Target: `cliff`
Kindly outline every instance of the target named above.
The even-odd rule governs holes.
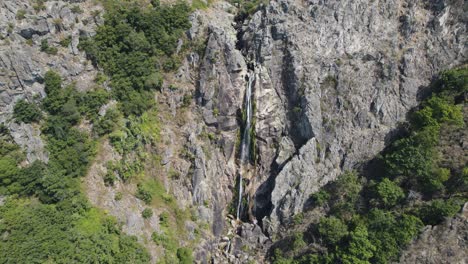
[[[193,219],[187,219],[183,224],[188,234],[182,244],[195,243],[195,257],[203,263],[264,261],[273,237],[287,228],[308,205],[312,194],[347,170],[358,169],[379,154],[393,139],[397,127],[428,93],[430,83],[440,72],[465,63],[467,59],[467,41],[468,4],[464,0],[412,1],[401,0],[369,1],[272,0],[259,6],[251,14],[238,15],[238,5],[216,0],[204,9],[195,10],[190,16],[191,28],[179,42],[179,49],[185,44],[198,43],[199,47],[183,51],[180,68],[171,73],[166,73],[161,91],[156,92],[154,102],[158,109],[159,138],[156,146],[145,146],[148,153],[157,154],[159,161],[144,166],[148,176],[162,182],[165,191],[173,196],[177,207],[192,211]],[[49,160],[39,124],[16,123],[12,117],[15,103],[22,98],[39,104],[45,96],[43,79],[46,71],[52,69],[59,73],[67,84],[74,83],[77,90],[84,91],[93,88],[102,69],[88,61],[85,52],[78,49],[80,37],[94,37],[97,27],[103,23],[104,7],[91,1],[46,1],[43,8],[35,10],[35,2],[26,0],[5,0],[0,4],[0,122],[6,125],[15,141],[27,154],[27,163]],[[83,182],[85,191],[92,204],[116,217],[126,233],[137,236],[150,252],[153,262],[164,254],[162,249],[151,242],[152,233],[161,228],[159,219],[144,220],[140,214],[146,205],[134,195],[138,188],[135,182],[106,185],[101,176],[107,173],[107,162],[123,159],[104,137],[98,154]],[[443,251],[444,256],[456,256],[457,261],[466,257],[462,238],[459,243],[450,238],[466,234],[466,217],[456,217],[437,227],[427,228],[401,257],[400,263],[441,263],[444,259],[428,257]],[[252,92],[253,112],[252,129],[248,133],[253,137],[248,164],[238,162],[244,133],[246,91],[249,87]],[[152,204],[157,214],[173,209]],[[239,219],[235,219],[238,200],[243,200]],[[440,246],[430,245],[444,236],[448,241]],[[239,182],[241,178],[244,191],[239,199]],[[120,201],[113,200],[117,192],[124,195]],[[86,123],[79,125],[85,130],[93,127]],[[204,224],[210,226],[205,231],[197,230]],[[100,115],[104,115],[108,106],[101,108]],[[112,90],[108,82],[104,82],[105,89]]]

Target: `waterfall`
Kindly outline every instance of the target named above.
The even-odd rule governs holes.
[[[248,74],[248,83],[245,96],[244,108],[245,112],[245,119],[244,130],[242,136],[240,155],[240,159],[241,169],[239,175],[238,205],[237,208],[237,219],[240,219],[242,212],[242,202],[243,188],[242,167],[244,163],[248,163],[250,158],[250,141],[251,143],[250,133],[252,121],[252,111],[253,111],[251,99],[252,99],[252,86],[255,79],[255,73],[252,72]]]

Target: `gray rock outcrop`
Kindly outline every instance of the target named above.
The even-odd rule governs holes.
[[[466,5],[465,1],[439,1],[435,3],[424,1],[309,1],[277,0],[263,7],[244,23],[241,44],[244,55],[254,63],[258,78],[255,84],[257,153],[258,163],[256,186],[255,214],[259,218],[264,218],[267,230],[274,232],[281,223],[287,223],[292,215],[301,211],[310,194],[329,181],[334,179],[342,172],[370,159],[383,149],[391,132],[399,122],[404,120],[408,111],[416,105],[433,77],[442,70],[461,64],[467,57],[466,14],[463,10]],[[284,151],[284,142],[293,142],[294,150]]]
[[[102,8],[83,1],[75,1],[77,5],[82,13],[72,12],[70,3],[63,1],[45,1],[43,10],[35,10],[31,1],[25,0],[16,1],[8,0],[0,2],[0,63],[0,123],[6,124],[16,142],[26,150],[28,162],[39,159],[47,162],[47,154],[44,150],[44,144],[41,139],[39,126],[26,124],[16,124],[12,118],[12,114],[15,103],[22,98],[32,102],[38,102],[45,96],[43,84],[43,75],[50,69],[57,71],[64,79],[66,84],[74,83],[77,89],[82,90],[88,89],[94,85],[94,81],[97,71],[89,64],[84,55],[77,47],[79,37],[84,34],[92,35],[100,18],[93,15],[96,11],[101,12]],[[49,55],[41,51],[41,44],[42,40],[47,40],[50,47],[54,47],[59,50],[56,55]],[[62,47],[59,42],[68,37],[72,39],[69,46]]]
[[[401,264],[410,263],[432,264],[441,263],[458,263],[463,264],[468,262],[468,202],[463,208],[462,213],[451,219],[448,219],[440,225],[436,226],[427,226],[415,241],[404,251],[399,260]]]

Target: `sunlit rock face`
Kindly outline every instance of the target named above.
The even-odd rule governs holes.
[[[256,193],[254,212],[259,220],[264,219],[264,231],[273,232],[281,225],[288,222],[292,215],[303,210],[311,193],[346,170],[370,159],[383,149],[397,123],[404,120],[409,110],[423,97],[433,76],[443,70],[460,64],[467,58],[466,15],[463,10],[464,1],[272,1],[243,24],[240,45],[244,55],[255,67],[258,77],[255,87],[257,154]]]

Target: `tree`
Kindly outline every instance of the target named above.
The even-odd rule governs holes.
[[[149,75],[145,82],[145,88],[149,90],[154,89],[161,90],[163,82],[163,78],[162,78],[161,74],[157,73],[153,73]]]
[[[49,72],[48,70],[44,76],[45,92],[48,94],[55,94],[59,90],[62,88],[62,78],[59,74],[55,72],[50,70]]]
[[[47,96],[43,101],[43,105],[46,110],[52,114],[57,113],[61,109],[63,104],[67,101],[62,95],[62,79],[59,74],[50,70],[46,72],[44,77],[45,89]]]
[[[419,213],[421,217],[425,224],[436,225],[440,223],[447,217],[452,217],[459,211],[461,207],[459,203],[454,199],[445,200],[441,199],[435,199],[421,208]]]
[[[377,197],[379,203],[388,208],[391,207],[395,206],[401,199],[405,197],[404,191],[396,184],[392,181],[387,178],[384,178],[383,180],[376,185],[375,190]]]
[[[320,235],[325,242],[330,245],[334,245],[340,242],[344,237],[348,235],[348,228],[346,224],[341,220],[333,216],[325,217],[321,218],[318,227],[318,231]]]
[[[349,241],[346,249],[339,254],[341,259],[344,264],[365,264],[370,263],[369,261],[372,257],[376,249],[376,247],[369,241],[368,236],[368,232],[366,227],[362,225],[358,225],[349,235]]]
[[[107,109],[105,115],[98,119],[99,120],[95,123],[94,130],[98,135],[101,135],[108,134],[114,131],[114,130],[117,126],[120,118],[120,112],[116,109]]]
[[[179,60],[175,55],[178,45],[178,41],[183,34],[190,26],[188,16],[191,11],[189,6],[184,2],[178,2],[172,5],[160,5],[158,1],[151,1],[155,8],[148,10],[144,10],[135,5],[124,3],[112,3],[105,17],[104,24],[98,27],[96,35],[91,38],[81,38],[79,47],[85,51],[88,58],[92,60],[94,64],[98,64],[111,78],[112,95],[120,102],[121,110],[125,115],[140,115],[153,106],[154,102],[150,99],[154,90],[161,89],[162,83],[161,69],[174,69]]]
[[[19,100],[15,105],[14,107],[13,116],[15,118],[16,122],[22,122],[27,123],[36,122],[40,120],[42,116],[42,114],[40,110],[34,103],[30,103],[25,100]]]
[[[398,254],[399,248],[393,231],[397,228],[396,223],[397,223],[393,213],[384,211],[380,209],[372,209],[368,215],[368,221],[369,239],[376,248],[371,263],[387,263],[389,259],[390,259]]]
[[[17,161],[14,159],[10,157],[1,157],[0,160],[0,182],[2,186],[8,186],[13,183],[19,172],[19,169],[17,165]]]
[[[350,218],[354,214],[356,207],[357,202],[360,197],[360,193],[362,189],[363,185],[360,178],[356,172],[348,171],[341,175],[338,179],[332,186],[330,193],[332,193],[335,195],[330,200],[332,209],[332,213],[339,215],[343,218]]]

